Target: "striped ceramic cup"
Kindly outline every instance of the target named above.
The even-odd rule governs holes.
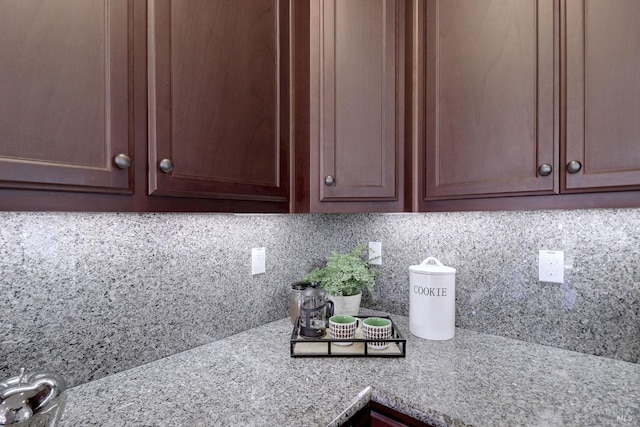
[[[373,340],[390,339],[392,335],[392,325],[390,320],[385,318],[370,317],[363,320],[362,330],[364,338],[368,340]],[[368,342],[369,349],[380,350],[387,348],[389,346],[389,342],[374,342]]]

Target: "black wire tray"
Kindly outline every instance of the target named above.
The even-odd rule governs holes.
[[[392,319],[387,316],[353,316],[360,319],[365,319],[369,317],[379,317],[389,319],[392,325],[392,334],[390,338],[381,340],[364,339],[360,327],[356,332],[356,337],[353,339],[335,339],[329,338],[328,327],[326,336],[319,338],[314,338],[302,337],[299,333],[300,329],[299,322],[294,326],[291,337],[290,344],[290,353],[291,357],[380,357],[384,358],[399,357],[406,357],[406,339],[401,335]],[[366,344],[370,342],[388,342],[389,346],[384,349],[372,349]],[[351,345],[335,345],[339,342],[351,342]]]

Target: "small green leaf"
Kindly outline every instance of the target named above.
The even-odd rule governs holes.
[[[367,244],[362,244],[357,246],[354,250],[346,254],[340,254],[334,251],[327,257],[327,262],[325,268],[317,268],[312,271],[303,277],[301,281],[307,283],[316,282],[320,283],[320,287],[325,290],[328,294],[336,296],[348,296],[357,294],[366,290],[370,292],[373,297],[375,297],[374,290],[375,278],[381,273],[377,270],[370,267],[369,260],[365,255]]]

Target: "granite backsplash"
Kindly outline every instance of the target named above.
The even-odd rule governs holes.
[[[378,279],[376,300],[366,297],[362,303],[368,307],[408,316],[409,306],[408,267],[431,255],[457,269],[457,327],[638,363],[640,359],[640,210],[636,209],[600,210],[404,214],[274,215],[59,213],[24,213],[0,212],[0,290],[4,300],[0,317],[0,378],[16,374],[22,365],[29,370],[46,368],[59,372],[73,386],[180,352],[288,315],[287,299],[291,283],[321,261],[332,250],[347,251],[359,242],[382,241],[383,256],[382,276]],[[539,249],[565,250],[565,284],[538,283],[538,253]],[[267,274],[250,276],[250,248],[266,246]]]

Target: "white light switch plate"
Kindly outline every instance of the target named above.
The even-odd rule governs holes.
[[[260,274],[265,273],[266,269],[266,248],[262,247],[263,248],[252,248],[252,275]]]
[[[375,258],[377,258],[369,262],[369,264],[374,265],[382,265],[382,261],[381,242],[369,242],[369,259]]]
[[[557,283],[562,284],[564,281],[564,251],[539,250],[539,281],[546,282]]]

